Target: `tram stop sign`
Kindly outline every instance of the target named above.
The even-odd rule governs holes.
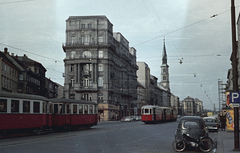
[[[232,105],[232,107],[239,107],[240,105],[239,106],[240,102],[240,92],[230,92],[230,98],[229,96],[230,99],[229,100]]]

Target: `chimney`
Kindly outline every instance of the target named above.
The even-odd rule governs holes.
[[[8,52],[8,48],[5,47],[4,50],[4,54],[7,54]]]

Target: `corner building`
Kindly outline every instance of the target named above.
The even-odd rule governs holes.
[[[120,32],[114,33],[113,30],[113,24],[108,20],[106,16],[70,16],[66,21],[66,42],[62,45],[63,49],[66,54],[66,58],[64,59],[65,67],[65,73],[64,92],[65,98],[74,99],[80,99],[92,101],[98,103],[98,110],[101,120],[111,120],[120,119],[121,117],[133,114],[133,107],[132,105],[133,101],[137,99],[137,77],[136,72],[138,68],[136,64],[136,51],[134,47],[129,47],[129,43]]]

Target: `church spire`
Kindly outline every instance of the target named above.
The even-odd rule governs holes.
[[[167,64],[167,56],[165,44],[165,37],[164,39],[163,51],[162,56],[162,64]]]
[[[168,89],[168,91],[170,91],[170,87],[169,76],[169,67],[167,63],[167,56],[165,44],[165,37],[163,41],[164,42],[163,45],[162,61],[161,70],[161,83],[164,87]]]

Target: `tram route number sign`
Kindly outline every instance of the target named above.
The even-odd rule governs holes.
[[[233,108],[234,107],[239,107],[240,105],[240,92],[230,92],[230,98],[229,96],[230,99],[229,100]]]

